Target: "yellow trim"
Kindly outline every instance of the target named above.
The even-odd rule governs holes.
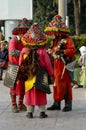
[[[26,45],[37,46],[41,46],[42,44],[42,46],[46,44],[48,42],[48,38],[46,36],[46,40],[40,43],[28,43],[24,40],[23,36],[21,39],[22,43],[26,46]]]
[[[34,83],[36,82],[36,76],[33,77],[33,78],[26,81],[25,82],[25,92],[29,91],[30,90],[34,87]]]
[[[46,27],[44,31],[45,32],[70,32],[70,30],[68,29],[64,29],[53,27]]]

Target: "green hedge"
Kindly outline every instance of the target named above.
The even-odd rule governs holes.
[[[71,36],[74,42],[76,49],[76,61],[77,63],[80,55],[79,48],[82,46],[86,46],[86,34],[82,34],[84,35],[76,36]],[[77,65],[76,64],[76,66],[77,66]]]
[[[74,42],[77,52],[76,53],[80,52],[79,51],[79,48],[82,46],[86,46],[86,34],[82,34],[84,35],[76,36],[71,36]]]

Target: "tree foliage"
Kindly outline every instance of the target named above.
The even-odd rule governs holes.
[[[31,21],[32,23],[35,22],[39,23],[43,29],[45,28],[52,19],[54,15],[58,14],[58,1],[56,0],[33,0],[33,20]],[[74,15],[74,5],[73,0],[68,0],[68,4],[67,7],[69,19],[69,24],[71,31],[71,35],[72,35],[76,34],[75,27],[76,27]],[[82,0],[81,1],[81,12],[80,23],[79,23],[81,31],[82,34],[86,33],[86,30],[84,29],[86,26],[86,21],[85,23],[86,19],[86,7],[85,9],[86,5],[86,1]]]
[[[53,0],[33,0],[33,22],[41,23],[40,24],[42,28],[46,28],[44,27],[47,26],[50,20],[51,22],[51,18],[52,19],[54,15],[58,13],[57,5],[55,4],[53,4]]]

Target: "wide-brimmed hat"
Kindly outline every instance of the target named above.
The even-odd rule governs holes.
[[[23,18],[20,22],[19,20],[18,26],[13,29],[12,32],[13,35],[25,34],[26,33],[30,26],[28,20],[25,18]]]
[[[48,24],[48,28],[47,26],[44,31],[47,35],[51,35],[61,33],[62,34],[67,33],[71,32],[70,31],[67,27],[65,23],[64,24],[63,20],[61,16],[57,14],[58,15],[55,15],[51,22]]]
[[[35,23],[34,23],[27,32],[23,35],[21,39],[23,43],[23,44],[29,46],[27,45],[34,46],[42,46],[46,44],[47,42],[47,37],[43,31],[42,30],[39,24]]]

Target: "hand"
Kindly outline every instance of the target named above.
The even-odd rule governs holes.
[[[79,68],[80,67],[84,64],[80,61],[79,63],[78,63]]]
[[[49,47],[49,49],[47,49],[47,53],[50,54],[52,53],[52,51]]]
[[[62,54],[65,52],[62,50],[57,50],[56,53],[57,55]]]
[[[54,76],[48,76],[49,85],[50,84],[54,84]]]

